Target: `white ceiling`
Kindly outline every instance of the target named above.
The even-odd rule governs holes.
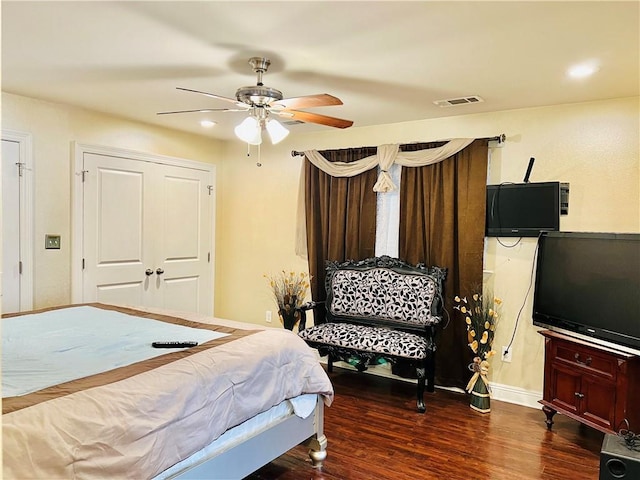
[[[230,104],[215,99],[174,89],[178,86],[233,97],[238,87],[256,84],[256,77],[247,61],[252,56],[266,56],[272,62],[263,84],[282,91],[285,98],[326,92],[340,98],[345,104],[308,110],[354,121],[354,127],[474,113],[632,96],[640,94],[640,2],[451,2],[302,2],[181,1],[131,2],[2,2],[2,90],[12,93],[64,103],[217,138],[233,138],[232,128],[243,119],[246,113],[222,113],[157,116],[160,111],[203,108],[225,108]],[[600,71],[589,79],[573,80],[565,75],[569,66],[588,61],[597,65]],[[484,103],[444,108],[433,105],[435,100],[479,94]],[[291,133],[331,128],[307,124],[290,126]],[[198,122],[205,117],[219,122],[214,128],[204,130]]]

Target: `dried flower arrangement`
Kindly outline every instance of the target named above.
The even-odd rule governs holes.
[[[461,298],[457,296],[453,298],[457,304],[453,307],[462,313],[467,324],[468,340],[468,344],[472,351],[482,360],[487,360],[496,353],[492,348],[494,338],[498,319],[498,309],[502,302],[499,298],[489,296],[489,299],[485,299],[482,294],[474,293],[468,301],[466,297]]]
[[[292,271],[288,273],[283,270],[275,275],[265,275],[269,282],[275,300],[278,307],[278,311],[281,321],[286,329],[292,330],[299,320],[301,314],[297,309],[302,305],[310,287],[310,281],[311,277],[305,272],[296,273]]]
[[[492,349],[498,318],[498,310],[502,302],[499,298],[491,296],[484,297],[479,293],[473,293],[470,298],[454,296],[455,303],[454,309],[459,310],[464,317],[467,328],[467,335],[468,345],[475,355],[473,362],[469,367],[473,374],[466,388],[472,395],[470,407],[485,414],[490,411],[490,388],[487,376],[489,369],[489,360],[496,352]]]

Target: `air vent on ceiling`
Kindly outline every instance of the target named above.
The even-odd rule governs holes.
[[[304,122],[297,120],[290,120],[288,121],[281,121],[282,124],[290,126],[292,125],[296,125],[303,124]]]
[[[482,98],[476,95],[472,96],[462,97],[457,98],[447,99],[434,101],[433,103],[441,107],[447,107],[463,105],[484,102]]]

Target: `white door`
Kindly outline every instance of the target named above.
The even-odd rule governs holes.
[[[33,309],[32,272],[32,259],[31,188],[32,175],[31,136],[25,133],[9,131],[2,131],[2,283],[2,312],[7,313]]]
[[[212,218],[210,180],[208,172],[172,166],[156,169],[159,178],[153,182],[157,187],[154,197],[158,207],[156,214],[157,222],[155,252],[156,281],[159,293],[158,304],[164,308],[170,309],[211,313],[212,297],[211,266],[210,261],[212,240],[210,235]]]
[[[20,218],[19,214],[20,202],[20,188],[18,164],[20,160],[20,146],[18,142],[3,140],[2,139],[2,246],[3,250],[2,265],[2,304],[3,312],[20,312]]]
[[[209,186],[212,181],[210,171],[94,153],[83,154],[83,266],[82,277],[84,302],[99,302],[160,307],[208,314],[212,314],[212,266],[210,262],[212,221],[212,203]]]
[[[84,169],[83,245],[83,302],[121,303],[132,305],[149,305],[153,303],[148,296],[152,278],[144,273],[146,268],[153,269],[153,236],[145,233],[152,230],[153,220],[145,209],[150,202],[144,203],[145,183],[149,182],[151,163],[92,154],[84,154]]]

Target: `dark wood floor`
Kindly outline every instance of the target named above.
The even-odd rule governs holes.
[[[325,433],[328,439],[328,457],[321,471],[314,470],[310,465],[305,447],[297,447],[251,475],[245,480],[369,480],[407,480],[430,479],[465,480],[564,479],[597,480],[599,476],[599,456],[604,434],[557,414],[552,432],[547,431],[543,411],[492,400],[491,413],[483,415],[469,409],[467,395],[437,389],[435,394],[426,394],[428,412],[422,416],[415,411],[415,387],[410,383],[337,369],[330,375],[336,392],[334,404],[325,410]]]

